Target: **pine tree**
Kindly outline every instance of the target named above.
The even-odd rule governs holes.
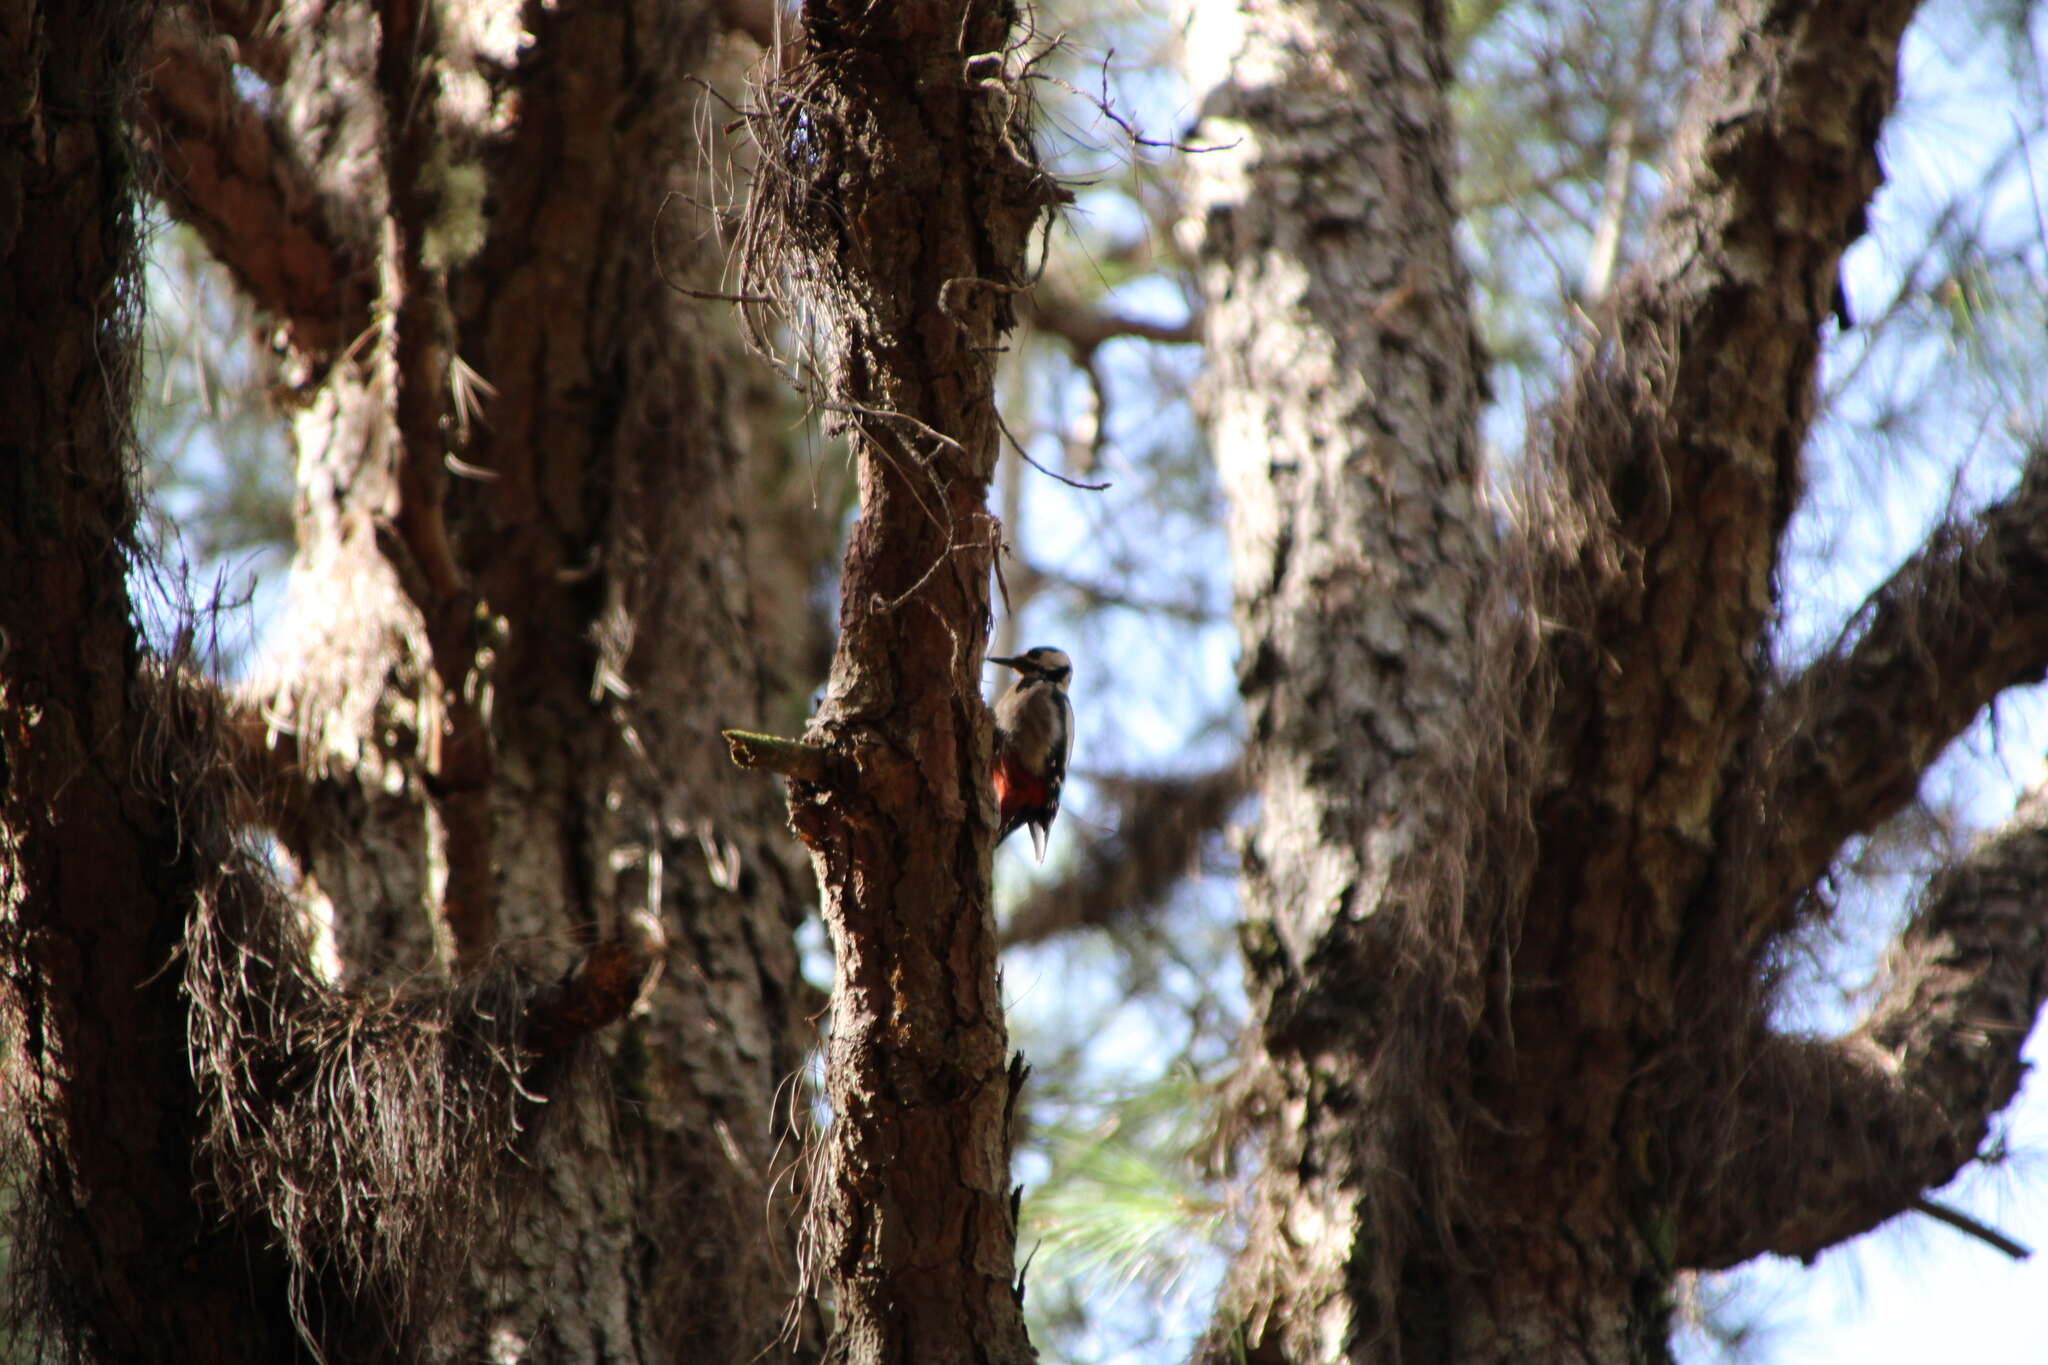
[[[1788,580],[1844,253],[1866,230],[1910,4],[1731,5],[1703,38],[1664,6],[1604,6],[1527,57],[1495,45],[1514,6],[1202,5],[1185,41],[1201,116],[1180,140],[1147,138],[1110,188],[1141,226],[1117,241],[1039,111],[1138,126],[1032,18],[1005,5],[491,4],[0,0],[0,331],[0,1023],[18,1278],[34,1341],[93,1360],[1028,1360],[1025,1306],[1085,1312],[1019,1259],[1013,1146],[1062,1181],[1028,1215],[1061,1263],[1171,1286],[1209,1243],[1232,1246],[1204,1360],[1663,1360],[1680,1276],[1775,1252],[1808,1257],[1910,1208],[1974,1157],[2014,1091],[2045,984],[2039,799],[1927,878],[1862,1023],[1835,1038],[1775,1026],[1781,964],[1830,922],[1832,878],[1910,804],[1928,765],[2003,692],[2048,670],[2037,427],[2015,486],[1934,535],[1824,649],[1787,647]],[[1212,577],[1175,596],[1168,534],[1227,509],[1243,750],[1132,778],[1113,721],[1085,708],[1069,855],[996,921],[983,659],[997,607],[1078,602],[1105,696],[1152,676],[1114,622],[1159,614],[1200,630]],[[144,202],[191,234],[260,323],[276,435],[206,428],[145,507],[137,388]],[[1131,992],[1149,998],[1170,958],[1202,983],[1181,1062],[1120,1108],[1087,1092],[1083,1029],[1039,1035],[1040,1102],[1008,1035],[998,949],[1107,926],[1129,935]],[[276,532],[276,476],[292,464],[290,586],[255,655],[222,668],[168,558]],[[1200,344],[1208,484],[1176,427],[1140,456],[1114,450],[1140,345]],[[1250,1017],[1228,1068],[1218,917],[1190,914],[1184,879],[1241,816],[1237,907]],[[999,460],[1057,466],[1063,508],[1144,505],[1121,546],[1057,559]],[[1917,291],[1985,373],[1999,282],[2040,293],[2034,256]],[[1503,226],[1555,212],[1580,259],[1553,297]],[[1483,423],[1490,389],[1549,394],[1513,456],[1489,458]],[[162,490],[214,463],[234,516],[188,528]],[[1185,317],[1138,314],[1095,284],[1140,275],[1186,282]],[[818,903],[834,960],[830,1003],[800,972],[796,930]],[[1088,503],[1108,464],[1142,467],[1134,503]],[[1199,1134],[1218,1165],[1204,1176],[1169,1160]]]

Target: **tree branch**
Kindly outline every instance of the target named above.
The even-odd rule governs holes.
[[[763,770],[815,785],[828,785],[834,780],[835,766],[827,750],[799,741],[760,733],[731,729],[720,732],[730,745],[732,761],[741,768]]]
[[[1094,474],[1110,429],[1111,391],[1104,378],[1098,353],[1103,344],[1113,339],[1128,338],[1164,343],[1195,343],[1201,341],[1203,324],[1200,310],[1191,308],[1188,318],[1179,324],[1157,324],[1081,303],[1042,279],[1036,287],[1022,296],[1021,316],[1039,329],[1066,342],[1073,362],[1089,384],[1096,409],[1086,453],[1074,458],[1075,467],[1086,476]],[[1017,454],[1043,472],[1048,472],[1017,443]]]
[[[333,354],[368,325],[370,292],[350,261],[370,252],[335,239],[332,225],[322,220],[311,174],[297,160],[270,119],[237,91],[231,66],[185,8],[168,6],[158,14],[145,52],[137,124],[162,165],[156,192],[179,219],[191,225],[259,307],[289,324],[294,343],[315,357]]]
[[[1081,928],[1106,926],[1150,909],[1193,870],[1203,841],[1219,830],[1247,794],[1244,769],[1235,763],[1213,772],[1189,777],[1134,779],[1097,783],[1117,795],[1120,811],[1115,833],[1088,842],[1074,871],[1057,883],[1039,888],[1011,913],[1001,934],[1004,948],[1035,943]]]
[[[1730,908],[1746,956],[1752,957],[1792,923],[1799,900],[1850,837],[1871,830],[1912,800],[1926,767],[2005,688],[2038,680],[2048,668],[2048,448],[2030,458],[2017,490],[1966,525],[1943,527],[1872,596],[1844,631],[1845,642],[1774,693],[1766,703],[1760,796],[1729,835],[1744,874],[1732,887]]]
[[[1189,318],[1177,324],[1159,324],[1108,309],[1087,306],[1042,280],[1036,288],[1022,296],[1023,304],[1019,311],[1028,323],[1067,342],[1079,356],[1088,356],[1109,340],[1125,338],[1168,344],[1195,344],[1202,339],[1203,320],[1199,309],[1191,310]]]
[[[2027,1260],[2033,1255],[2031,1248],[1955,1208],[1924,1197],[1912,1201],[1910,1206],[1912,1210],[1943,1223],[1999,1251],[2014,1260]]]
[[[381,365],[396,417],[396,504],[389,522],[378,526],[378,539],[424,622],[442,719],[426,736],[427,783],[446,830],[446,880],[442,910],[458,963],[475,964],[497,939],[499,887],[491,859],[494,824],[490,803],[497,767],[487,705],[498,624],[459,566],[444,510],[449,486],[450,433],[458,425],[450,411],[450,384],[457,363],[454,324],[447,300],[447,264],[429,244],[446,170],[429,173],[433,156],[451,157],[440,109],[441,35],[432,8],[407,0],[380,0],[377,81],[383,104],[395,242],[386,262],[383,307],[387,328]]]
[[[1730,757],[1753,730],[1759,638],[1774,614],[1773,581],[1780,537],[1795,503],[1801,447],[1811,418],[1819,328],[1829,315],[1842,250],[1862,232],[1864,208],[1882,178],[1875,140],[1895,97],[1897,44],[1915,0],[1834,0],[1778,5],[1742,0],[1727,7],[1719,64],[1701,78],[1675,140],[1667,195],[1655,218],[1644,260],[1617,288],[1610,314],[1537,438],[1561,507],[1538,525],[1539,594],[1558,697],[1546,737],[1551,795],[1537,811],[1544,855],[1517,964],[1536,978],[1586,982],[1557,996],[1560,1006],[1607,1029],[1651,1002],[1613,958],[1667,959],[1708,875],[1718,809],[1744,772]]]
[[[1664,24],[1664,0],[1651,0],[1636,20],[1640,25],[1627,83],[1617,91],[1607,137],[1599,213],[1581,285],[1581,296],[1592,305],[1605,297],[1620,255],[1621,237],[1631,204],[1636,153],[1635,142],[1642,104],[1651,76],[1657,42]]]
[[[2010,824],[1932,880],[1917,912],[1890,950],[1886,984],[1859,1028],[1837,1040],[1764,1037],[1744,1064],[1726,1106],[1707,1098],[1719,1118],[1693,1113],[1679,1119],[1679,1129],[1705,1130],[1714,1160],[1697,1165],[1677,1212],[1678,1263],[1691,1268],[1726,1268],[1765,1251],[1806,1258],[1918,1205],[1925,1191],[1945,1183],[1976,1155],[1994,1116],[2012,1100],[2024,1075],[2021,1048],[2048,992],[2048,916],[2042,913],[2042,886],[2048,883],[2048,786],[2024,799]]]
[[[1192,594],[1186,597],[1139,597],[1118,587],[1076,575],[1063,568],[1045,566],[1012,554],[1005,574],[1013,610],[1020,610],[1048,587],[1070,594],[1082,610],[1121,609],[1199,626],[1214,624],[1226,613],[1224,606],[1211,607]]]

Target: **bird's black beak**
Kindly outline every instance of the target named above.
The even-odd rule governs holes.
[[[987,656],[986,662],[1008,666],[1014,668],[1020,667],[1020,662],[1017,657]]]

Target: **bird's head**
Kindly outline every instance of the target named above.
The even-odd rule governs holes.
[[[1066,653],[1056,648],[1040,646],[1030,649],[1019,655],[1010,657],[989,656],[988,662],[1007,666],[1016,670],[1026,680],[1040,678],[1053,683],[1063,690],[1067,688],[1072,672],[1071,661]]]

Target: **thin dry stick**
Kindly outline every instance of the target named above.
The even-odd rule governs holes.
[[[1910,1205],[1911,1209],[1945,1224],[1981,1241],[2015,1260],[2028,1260],[2032,1253],[2030,1248],[1989,1226],[1950,1206],[1922,1197],[1914,1200]]]

